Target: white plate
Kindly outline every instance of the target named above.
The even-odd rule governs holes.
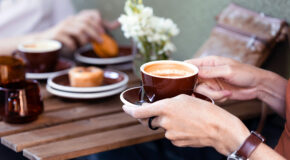
[[[75,66],[75,63],[73,61],[66,59],[63,58],[60,60],[65,61],[67,62],[65,63],[70,63],[70,67],[69,67],[65,69],[53,72],[39,73],[31,73],[27,72],[26,75],[26,77],[27,79],[42,80],[48,79],[49,77],[54,75],[56,74],[60,74],[67,73],[71,68]]]
[[[79,99],[94,99],[107,97],[115,95],[120,93],[126,89],[127,87],[126,85],[116,89],[108,91],[93,93],[76,93],[68,92],[57,90],[53,88],[51,88],[48,84],[46,87],[47,91],[54,95],[66,98]]]
[[[84,56],[80,53],[91,49],[91,46],[85,46],[85,47],[80,49],[77,51],[76,51],[74,55],[76,60],[83,63],[87,64],[96,65],[102,65],[117,64],[129,62],[133,60],[134,58],[134,56],[132,54],[127,56],[122,56],[110,58],[96,58],[85,56]]]
[[[127,84],[129,80],[128,75],[124,73],[119,71],[109,70],[104,70],[104,74],[109,74],[111,75],[104,76],[108,79],[115,79],[121,77],[123,77],[123,80],[119,82],[113,84],[100,86],[96,87],[72,87],[64,85],[59,84],[54,82],[53,79],[67,74],[67,72],[65,73],[61,73],[54,75],[50,77],[49,78],[47,82],[50,87],[57,90],[69,92],[83,93],[94,92],[99,92],[106,91],[121,87]]]

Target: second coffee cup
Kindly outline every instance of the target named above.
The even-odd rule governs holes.
[[[20,58],[25,62],[26,66],[28,72],[34,73],[53,72],[55,68],[56,64],[57,65],[60,52],[62,45],[60,42],[53,40],[35,40],[33,41],[25,42],[18,45],[18,49],[14,52],[14,56],[18,56]]]
[[[143,64],[140,68],[142,76],[142,81],[146,96],[147,96],[151,103],[152,102],[166,98],[170,98],[176,96],[180,94],[185,94],[190,95],[192,94],[198,79],[198,68],[194,65],[179,61],[167,60],[162,61],[156,61],[150,62]]]

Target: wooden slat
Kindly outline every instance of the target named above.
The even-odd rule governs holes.
[[[121,112],[121,102],[118,102],[118,106],[116,103],[112,103],[102,105],[80,106],[76,108],[72,108],[58,111],[45,113],[40,116],[36,121],[26,124],[8,124],[4,122],[0,122],[0,137],[8,135],[26,131],[38,128],[46,127],[59,124],[78,120],[82,120],[86,118],[91,118],[91,117],[104,115],[119,112]]]
[[[109,131],[98,133],[82,137],[75,138],[67,140],[55,142],[26,149],[23,150],[24,156],[30,159],[37,160],[45,160],[68,159],[95,153],[109,150],[131,145],[145,142],[162,138],[164,134],[162,130],[153,131],[139,124],[132,126],[128,127]]]
[[[1,142],[6,146],[17,152],[21,151],[25,148],[47,143],[66,139],[97,132],[115,129],[135,124],[138,124],[138,121],[135,119],[122,112],[122,113],[113,114],[85,120],[69,123],[51,127],[30,131],[12,135],[1,138]]]
[[[76,107],[83,105],[82,103],[78,102],[71,102],[65,101],[62,99],[57,97],[53,97],[55,98],[52,98],[48,100],[44,100],[44,111],[47,112],[55,111],[63,109],[71,108]]]

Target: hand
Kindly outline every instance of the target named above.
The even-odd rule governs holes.
[[[188,60],[185,62],[191,63],[199,67],[199,75],[201,83],[197,88],[197,92],[204,94],[212,98],[216,101],[222,102],[229,99],[238,100],[246,100],[253,99],[258,97],[258,88],[265,70],[263,70],[247,64],[243,64],[237,61],[228,58],[212,56],[208,57]]]
[[[174,145],[182,147],[198,147],[211,146],[221,153],[226,155],[237,149],[243,142],[249,134],[248,130],[239,119],[211,103],[201,100],[197,98],[185,95],[180,95],[170,99],[161,100],[151,104],[143,104],[143,106],[138,108],[127,106],[123,106],[124,111],[135,118],[142,119],[157,116],[157,117],[153,119],[152,124],[155,127],[161,127],[166,130],[165,137],[172,141]]]
[[[113,29],[118,28],[120,24],[116,21],[110,22],[103,20],[100,13],[98,11],[94,10],[86,10],[81,12],[75,16],[70,17],[67,19],[63,21],[54,27],[44,32],[40,35],[41,38],[52,39],[58,40],[59,41],[63,43],[65,47],[66,47],[70,50],[74,50],[78,47],[82,46],[88,43],[93,40],[94,41],[96,41],[101,42],[102,40],[99,36],[104,33],[106,28],[109,29]]]

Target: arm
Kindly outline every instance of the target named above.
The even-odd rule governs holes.
[[[280,76],[272,72],[264,70],[261,78],[260,83],[257,90],[258,90],[258,98],[269,105],[275,111],[280,115],[283,117],[285,117],[285,105],[286,100],[285,99],[287,84],[287,80]]]
[[[135,118],[142,119],[157,116],[152,120],[152,125],[164,128],[165,130],[165,137],[173,142],[173,144],[180,147],[201,147],[210,146],[215,148],[220,153],[226,156],[238,149],[250,134],[250,133],[246,126],[236,117],[219,107],[211,103],[186,95],[180,95],[173,98],[161,100],[151,104],[145,104],[141,107],[135,108],[136,107],[123,106],[123,110]],[[280,160],[285,159],[264,144],[260,144],[251,156],[251,160],[273,160],[271,159]]]
[[[104,28],[111,29],[116,29],[119,25],[118,21],[109,22],[102,20],[101,15],[98,11],[92,10],[85,10],[75,16],[67,18],[60,23],[53,27],[45,31],[38,33],[34,33],[21,36],[8,38],[0,39],[1,54],[6,55],[10,54],[16,49],[18,44],[24,41],[36,39],[52,39],[60,41],[69,51],[72,51],[79,47],[91,42],[92,41],[96,41],[100,42],[102,41],[99,35],[105,33]]]
[[[228,58],[211,56],[203,58],[188,60],[187,62],[197,65],[200,69],[199,73],[199,77],[202,79],[202,83],[197,87],[197,91],[208,96],[216,100],[214,101],[237,100],[248,100],[257,98],[263,101],[269,105],[276,112],[283,117],[285,117],[285,101],[287,80],[283,78],[275,73],[258,68],[247,64],[243,64],[237,61]]]
[[[260,144],[252,154],[250,157],[251,160],[274,160],[272,159],[279,160],[286,160],[285,158],[280,155],[272,149],[266,145],[264,144]]]

